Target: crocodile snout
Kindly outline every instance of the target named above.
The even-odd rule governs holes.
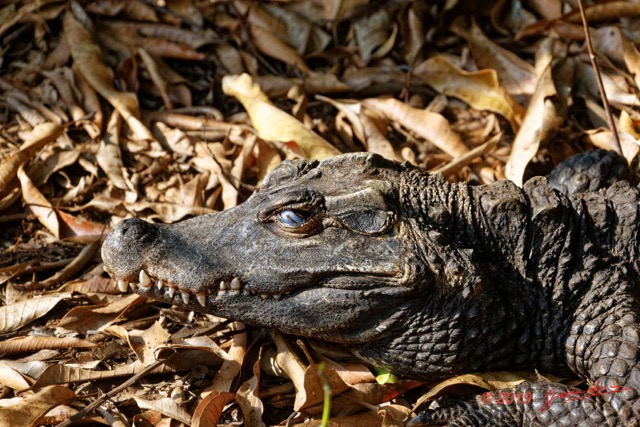
[[[121,221],[116,227],[108,236],[105,241],[102,248],[102,257],[107,271],[112,274],[120,278],[129,278],[137,275],[140,269],[140,263],[144,258],[143,254],[149,246],[153,244],[158,237],[159,231],[158,226],[135,218]]]

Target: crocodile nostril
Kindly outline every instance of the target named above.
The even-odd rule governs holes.
[[[157,225],[137,219],[128,219],[120,222],[106,238],[102,248],[102,257],[109,272],[116,275],[117,277],[129,280],[132,277],[139,274],[141,264],[145,258],[144,254],[147,252],[149,247],[153,247],[154,243],[158,238],[159,228]]]
[[[152,224],[136,218],[123,220],[116,228],[114,231],[120,235],[120,237],[129,241],[134,241],[145,240],[153,236],[156,229],[156,227]]]

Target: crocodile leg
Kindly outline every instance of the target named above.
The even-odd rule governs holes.
[[[569,327],[565,345],[567,364],[575,373],[588,380],[590,387],[586,390],[571,389],[562,384],[539,382],[525,382],[513,388],[489,392],[465,401],[448,400],[440,403],[440,408],[424,411],[407,425],[413,427],[445,424],[451,426],[612,426],[640,426],[640,401],[637,396],[640,389],[640,332],[638,311],[625,269],[612,267],[608,272],[594,276],[594,281],[604,284],[593,292],[598,292],[598,304],[589,303],[585,300],[578,303],[575,317]],[[600,279],[607,275],[608,282]]]
[[[590,427],[628,425],[619,423],[616,413],[612,406],[595,395],[606,392],[602,386],[595,386],[586,391],[579,391],[560,384],[540,382],[525,382],[511,389],[506,389],[485,393],[474,399],[462,401],[439,401],[440,407],[423,412],[408,423],[407,427],[431,426],[436,425],[476,427],[490,426],[495,427],[530,426],[586,426]]]

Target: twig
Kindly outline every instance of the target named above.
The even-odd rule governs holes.
[[[433,174],[440,173],[447,177],[448,176],[456,172],[464,166],[470,163],[476,158],[484,154],[496,146],[502,137],[502,133],[500,132],[485,143],[471,150],[465,154],[434,170],[428,172]]]
[[[606,112],[609,126],[614,138],[615,147],[618,154],[623,155],[620,141],[615,124],[614,120],[606,94],[601,75],[596,59],[591,41],[590,32],[588,25],[587,20],[582,1],[578,0],[578,3],[586,41],[588,53],[595,73],[604,108]]]
[[[52,276],[40,282],[31,282],[23,284],[14,284],[13,286],[17,289],[24,291],[41,290],[46,290],[51,289],[71,277],[82,268],[96,256],[101,246],[101,240],[99,237],[97,240],[85,246],[79,254],[69,264]]]
[[[0,216],[0,223],[17,222],[22,220],[26,218],[28,214],[24,213],[16,213],[14,214],[8,214]]]
[[[88,414],[104,402],[122,391],[133,384],[141,378],[148,374],[166,362],[166,358],[162,360],[159,360],[148,366],[142,371],[132,377],[131,378],[94,401],[88,405],[83,409],[69,418],[69,419],[57,425],[56,427],[67,427],[78,421]]]

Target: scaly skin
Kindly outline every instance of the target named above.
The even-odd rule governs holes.
[[[319,162],[287,162],[272,172],[259,191],[235,209],[170,225],[149,224],[138,220],[125,220],[108,236],[102,252],[106,267],[124,289],[129,283],[143,295],[256,325],[278,328],[288,333],[339,343],[361,358],[407,378],[435,380],[473,371],[527,368],[560,375],[579,375],[607,391],[570,399],[565,385],[538,382],[524,383],[502,393],[531,393],[532,401],[506,404],[480,399],[443,402],[441,409],[425,411],[413,422],[413,426],[447,422],[452,426],[519,425],[635,425],[640,417],[640,398],[638,295],[638,190],[623,181],[593,193],[581,182],[571,199],[549,186],[544,178],[531,179],[522,190],[507,182],[475,187],[451,183],[406,164],[401,165],[370,154],[349,154]],[[580,171],[580,161],[568,165]]]

